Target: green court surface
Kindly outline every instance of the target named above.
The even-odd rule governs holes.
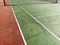
[[[15,15],[18,21],[23,33],[24,37],[26,41],[27,45],[60,45],[60,5],[58,4],[51,4],[44,2],[46,3],[42,2],[38,1],[40,0],[36,1],[38,0],[32,0],[34,1],[30,0],[29,1],[27,0],[22,0],[24,1],[20,0],[16,1],[18,0],[10,0],[11,5],[12,5],[14,1],[14,5],[15,4],[17,5],[13,6],[12,7],[15,13]]]

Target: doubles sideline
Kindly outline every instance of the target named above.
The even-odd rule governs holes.
[[[13,8],[14,7],[10,6],[13,13],[13,15],[15,19],[19,29],[23,40],[24,44],[27,45],[26,41],[23,34],[18,21],[16,16],[15,15],[14,10],[13,12]],[[10,2],[9,3],[10,5]]]

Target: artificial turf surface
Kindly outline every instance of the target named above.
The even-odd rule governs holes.
[[[48,4],[46,3],[46,4],[37,4],[41,2],[39,2],[35,0],[35,2],[33,1],[34,2],[33,4],[30,2],[31,0],[30,1],[24,0],[25,1],[19,0],[17,1],[17,0],[10,0],[11,6],[13,3],[14,2],[14,4],[17,4],[15,6],[12,6],[15,13],[17,19],[21,27],[24,36],[27,43],[27,45],[60,45],[60,40],[57,39],[56,37],[54,37],[52,34],[48,32],[43,26],[36,22],[35,20],[29,16],[29,14],[26,13],[21,7],[21,5],[24,9],[27,10],[33,17],[35,17],[37,20],[46,26],[47,28],[49,28],[50,31],[52,31],[54,34],[56,34],[58,37],[60,37],[59,35],[60,33],[59,32],[60,32],[60,28],[59,27],[60,27],[60,21],[59,20],[60,19],[60,13],[59,12],[60,12],[59,8],[60,9],[60,7],[59,4]],[[36,2],[38,2],[36,5]],[[24,2],[22,3],[22,2]],[[27,1],[27,2],[26,1]],[[42,3],[42,2],[41,3]]]

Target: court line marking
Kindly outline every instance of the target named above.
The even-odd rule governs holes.
[[[27,43],[24,37],[23,33],[21,29],[18,21],[13,10],[13,8],[14,7],[10,6],[12,10],[13,14],[14,17],[18,26],[20,32],[23,39],[24,44],[27,45]],[[10,3],[10,2],[9,1],[9,3]]]
[[[25,45],[27,45],[27,43],[26,42],[23,34],[19,24],[14,12],[13,12],[15,19],[17,23],[19,29],[22,37]],[[13,10],[12,9],[12,11],[13,11]]]
[[[33,14],[31,14],[21,6],[17,4],[22,10],[23,10],[31,17],[42,26],[50,33],[57,39],[60,41],[60,38],[52,32],[44,25],[34,17],[31,15]]]

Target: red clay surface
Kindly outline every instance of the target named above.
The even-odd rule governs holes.
[[[10,6],[4,6],[3,1],[4,0],[0,0],[0,45],[24,45],[24,43],[22,39],[21,35],[19,31],[19,28],[18,27],[15,19],[12,11]]]

